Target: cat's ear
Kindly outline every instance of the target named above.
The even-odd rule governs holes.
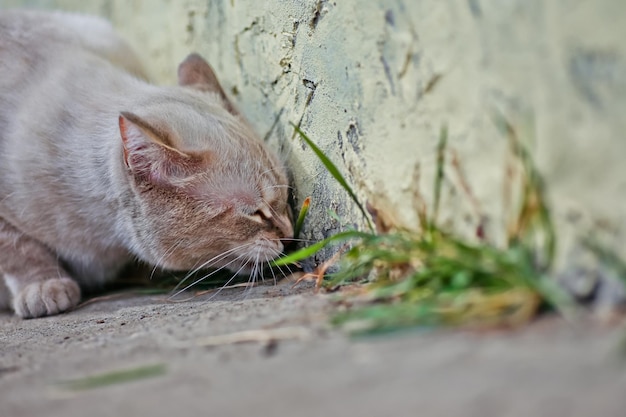
[[[209,64],[198,54],[192,53],[178,66],[178,82],[180,86],[187,86],[197,89],[201,91],[217,93],[221,98],[227,110],[233,114],[237,114],[237,111],[228,98],[219,82],[215,73]]]
[[[141,178],[153,183],[162,185],[167,184],[174,185],[182,179],[190,175],[198,162],[196,158],[177,149],[172,145],[166,133],[155,128],[133,113],[127,112],[121,112],[119,116],[119,126],[123,147],[123,157],[125,165],[136,177]]]

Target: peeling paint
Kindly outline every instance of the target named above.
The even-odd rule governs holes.
[[[312,12],[312,17],[309,23],[309,27],[313,30],[315,30],[317,26],[323,17],[328,13],[329,9],[328,0],[318,0],[315,5]]]

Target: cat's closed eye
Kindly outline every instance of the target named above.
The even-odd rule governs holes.
[[[256,210],[254,213],[249,216],[251,219],[259,223],[263,223],[267,220],[261,210]]]
[[[250,217],[256,221],[260,223],[264,223],[272,219],[273,217],[272,210],[267,207],[261,207],[256,210]]]

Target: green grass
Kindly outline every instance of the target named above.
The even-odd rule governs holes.
[[[103,373],[66,381],[59,383],[59,387],[67,391],[78,391],[89,390],[114,385],[155,377],[165,374],[166,368],[164,364],[157,364],[153,365],[143,366]]]
[[[373,232],[374,228],[368,216],[364,207],[359,200],[356,195],[334,163],[320,150],[318,146],[305,135],[298,126],[292,123],[295,130],[317,156],[328,171],[333,177],[346,191],[358,207],[367,223],[370,230]]]
[[[308,212],[311,201],[311,197],[307,197],[304,201],[299,212],[294,228],[294,239],[298,239]]]
[[[461,325],[490,326],[499,325],[514,326],[526,323],[534,317],[541,306],[553,307],[567,315],[574,305],[549,276],[556,246],[556,237],[545,195],[545,187],[542,179],[512,126],[500,115],[494,114],[493,121],[508,141],[510,150],[523,171],[520,193],[522,202],[507,226],[507,242],[505,247],[498,247],[486,241],[468,241],[440,228],[437,222],[446,162],[448,138],[446,127],[442,128],[436,150],[437,156],[433,204],[429,214],[423,206],[419,213],[419,232],[400,229],[377,233],[358,198],[339,170],[309,137],[295,125],[296,132],[311,148],[329,172],[355,202],[369,225],[369,231],[347,230],[273,262],[278,266],[300,261],[311,256],[324,247],[349,242],[350,246],[337,263],[337,271],[325,277],[324,287],[339,290],[339,302],[347,308],[334,318],[334,322],[360,332],[377,332],[418,325]]]

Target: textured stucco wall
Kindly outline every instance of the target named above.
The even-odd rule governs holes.
[[[5,6],[30,5],[90,12],[108,16],[144,58],[157,81],[172,84],[177,63],[190,51],[198,51],[212,63],[227,90],[261,135],[282,152],[293,173],[297,204],[308,194],[314,197],[306,235],[317,240],[342,227],[325,213],[331,207],[349,224],[360,222],[355,209],[288,124],[297,123],[335,160],[362,197],[397,225],[415,227],[414,189],[430,201],[435,163],[435,148],[440,127],[446,122],[450,132],[449,146],[462,163],[465,178],[478,202],[479,210],[462,191],[457,174],[449,168],[443,196],[443,220],[464,233],[476,227],[480,213],[488,218],[487,231],[502,239],[503,193],[507,155],[506,141],[490,121],[490,110],[499,109],[518,129],[545,177],[559,232],[561,261],[567,259],[576,236],[599,232],[624,256],[626,239],[626,135],[626,3],[622,0],[495,0],[338,0],[334,1],[234,0],[100,0],[6,1]]]

